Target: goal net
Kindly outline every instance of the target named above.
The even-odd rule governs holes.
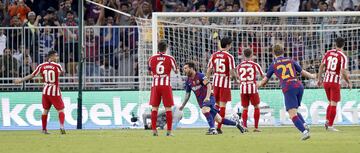
[[[139,46],[143,51],[139,52],[139,59],[140,89],[143,103],[147,103],[150,97],[149,93],[151,85],[151,80],[145,75],[147,70],[146,67],[148,57],[157,50],[157,42],[160,40],[166,40],[169,45],[169,49],[168,54],[173,55],[181,69],[183,64],[188,61],[195,61],[199,71],[204,72],[206,71],[209,58],[215,51],[219,50],[219,40],[224,37],[231,37],[233,41],[230,53],[235,57],[236,65],[243,61],[242,52],[245,48],[251,48],[254,53],[254,61],[260,64],[264,73],[273,60],[272,51],[272,46],[277,43],[282,44],[285,48],[285,56],[293,59],[298,62],[303,68],[313,73],[317,72],[323,55],[328,50],[334,48],[334,40],[338,37],[343,37],[346,41],[344,52],[348,58],[348,68],[350,71],[353,82],[353,86],[360,87],[359,77],[360,71],[359,61],[360,53],[360,12],[298,12],[294,13],[284,12],[250,13],[200,13],[192,12],[190,13],[154,13],[152,21],[147,23],[147,26],[152,26],[147,29],[147,37],[141,35]],[[274,77],[265,88],[260,91],[261,105],[263,109],[262,114],[265,119],[259,123],[280,124],[284,124],[289,123],[283,105],[283,99],[278,81]],[[324,122],[324,116],[327,103],[325,92],[321,89],[316,89],[316,81],[304,79],[299,76],[303,83],[306,89],[303,99],[301,110],[304,114],[306,120],[315,124]],[[233,82],[233,100],[228,105],[230,113],[239,110],[240,104],[239,86]],[[356,121],[351,116],[352,114],[351,109],[347,112],[343,110],[346,115],[338,117],[338,123],[352,123]],[[359,98],[355,92],[344,92],[342,101],[357,101],[359,104]],[[178,76],[172,79],[173,88],[178,89],[182,89],[184,80],[185,79]],[[182,91],[174,91],[175,102],[181,103],[181,98],[185,93]],[[195,96],[190,102],[196,104]]]

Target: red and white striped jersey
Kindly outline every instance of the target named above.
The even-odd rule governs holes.
[[[38,65],[34,72],[32,74],[33,76],[37,76],[40,73],[43,79],[44,85],[43,91],[43,95],[54,96],[61,96],[61,93],[59,85],[59,76],[63,71],[61,65],[54,62],[45,62],[39,65]]]
[[[325,64],[325,75],[323,81],[324,82],[332,83],[336,83],[340,84],[341,74],[341,69],[347,69],[347,65],[348,61],[346,55],[340,50],[332,49],[334,50],[331,50],[327,51],[322,60],[322,63]]]
[[[241,93],[244,94],[250,94],[257,93],[258,91],[258,89],[256,87],[256,76],[258,72],[261,76],[264,76],[264,72],[262,70],[259,64],[255,62],[247,60],[243,61],[237,66],[237,74],[239,75],[240,79],[240,85]]]
[[[171,86],[170,81],[170,76],[171,70],[176,70],[177,68],[176,62],[174,58],[174,57],[171,56],[163,53],[159,53],[150,57],[148,61],[148,67],[150,72],[151,70],[152,77],[153,75],[152,87],[157,86]]]
[[[208,64],[208,68],[212,68],[214,73],[213,82],[212,80],[213,86],[223,88],[231,88],[231,78],[230,73],[232,69],[235,69],[235,62],[234,58],[231,54],[226,51],[218,51],[214,53],[213,53]]]

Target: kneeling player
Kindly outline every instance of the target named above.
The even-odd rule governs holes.
[[[180,110],[183,110],[190,97],[190,93],[192,89],[195,94],[199,105],[202,110],[202,112],[205,116],[210,127],[208,132],[207,133],[207,134],[212,135],[216,135],[217,131],[214,126],[214,118],[217,123],[222,124],[235,126],[239,129],[242,134],[244,131],[243,127],[241,125],[240,121],[236,121],[236,122],[223,118],[218,114],[218,109],[217,111],[214,107],[215,103],[215,98],[211,94],[211,85],[209,81],[207,79],[204,74],[195,71],[195,64],[192,62],[187,62],[184,66],[184,71],[188,78],[186,82],[186,95],[183,103],[181,107],[180,106]]]

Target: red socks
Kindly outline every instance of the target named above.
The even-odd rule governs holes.
[[[248,110],[246,109],[247,110],[243,109],[242,117],[243,125],[246,129],[247,127],[247,122],[248,114]]]
[[[152,130],[156,130],[157,117],[158,113],[157,111],[152,111],[151,114],[151,120]]]
[[[64,126],[65,115],[64,112],[59,112],[59,117],[60,127],[63,128]]]
[[[172,130],[172,119],[173,121],[172,116],[172,111],[166,111],[166,118],[167,126],[167,130],[170,131]]]
[[[330,111],[329,116],[329,121],[328,125],[331,126],[333,126],[334,120],[336,116],[336,106],[330,106],[330,108],[329,113]]]
[[[255,126],[254,124],[255,128],[258,128],[258,125],[260,116],[260,112],[259,108],[255,108],[254,110],[254,114]]]
[[[42,117],[42,130],[47,130],[46,126],[47,128],[47,119],[48,115],[42,115],[41,119]]]
[[[225,114],[226,108],[224,107],[220,107],[220,111],[219,114],[222,118],[223,120],[225,116]],[[220,129],[221,129],[222,125],[222,123],[218,123],[218,124],[217,128]]]
[[[329,120],[330,110],[330,104],[329,104],[326,111],[326,120],[329,121],[330,119]]]

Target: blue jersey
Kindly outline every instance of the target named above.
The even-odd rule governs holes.
[[[188,77],[187,81],[185,83],[185,89],[187,93],[190,93],[192,91],[195,93],[198,103],[200,107],[203,107],[203,103],[205,98],[206,98],[207,92],[207,87],[203,82],[206,78],[206,76],[204,74],[197,72],[194,78],[192,78]]]
[[[283,93],[284,93],[291,89],[296,88],[302,87],[302,83],[297,79],[297,73],[301,73],[302,69],[300,65],[298,63],[291,59],[283,57],[277,57],[269,67],[266,76],[269,80],[273,74],[274,72],[276,76],[280,81],[280,82],[282,89]]]

